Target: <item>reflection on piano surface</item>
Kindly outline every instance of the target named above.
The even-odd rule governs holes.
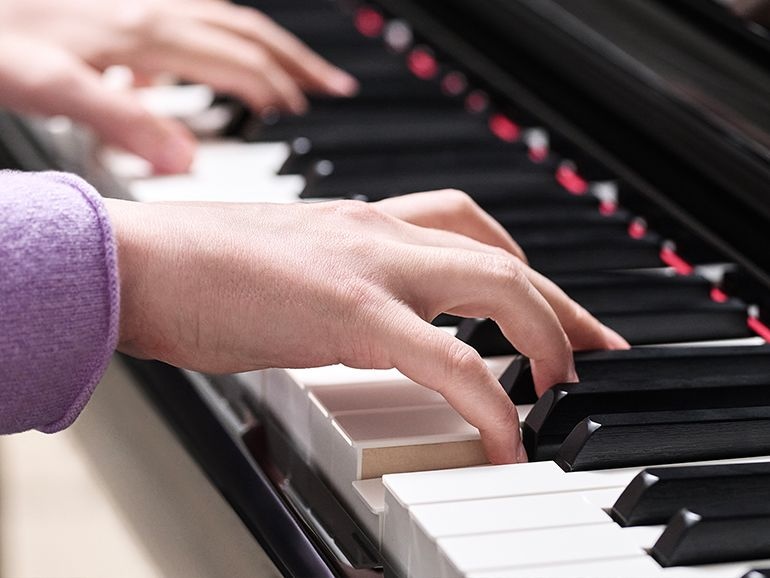
[[[265,0],[252,2],[361,81],[361,93],[349,101],[315,98],[309,115],[288,119],[271,110],[257,116],[196,86],[148,89],[147,106],[173,111],[215,137],[203,145],[191,175],[153,178],[139,161],[110,151],[103,163],[130,196],[141,201],[178,199],[287,202],[348,196],[371,201],[411,191],[450,187],[466,190],[518,240],[533,265],[636,347],[630,351],[578,354],[581,383],[555,387],[537,399],[528,366],[490,321],[442,316],[435,322],[478,349],[517,404],[531,464],[486,466],[477,435],[440,397],[394,372],[331,368],[266,371],[224,378],[184,373],[151,363],[134,363],[149,392],[277,564],[289,575],[366,575],[379,573],[414,576],[764,576],[770,557],[770,442],[770,331],[766,326],[770,269],[765,240],[769,216],[770,73],[757,54],[757,36],[736,38],[730,26],[711,36],[683,18],[692,3],[539,1],[417,2],[386,0],[378,4],[333,4],[325,0]],[[12,130],[30,130],[10,120]]]

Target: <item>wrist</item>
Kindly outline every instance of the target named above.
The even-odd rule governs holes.
[[[140,346],[141,328],[141,310],[143,283],[141,272],[148,266],[145,234],[142,230],[144,208],[140,203],[106,198],[104,202],[110,220],[115,241],[120,289],[120,317],[118,347],[120,351],[139,357],[145,356]]]

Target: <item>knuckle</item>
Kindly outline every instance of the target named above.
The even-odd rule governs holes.
[[[342,201],[338,201],[328,204],[328,208],[332,210],[335,215],[343,219],[366,223],[380,221],[385,219],[385,214],[374,206],[364,201],[354,200],[346,200]]]
[[[478,352],[471,347],[459,341],[454,341],[447,349],[447,374],[457,380],[474,380],[483,375],[486,369],[486,366]]]
[[[526,285],[528,282],[524,273],[522,263],[502,249],[500,254],[490,256],[490,268],[491,276],[498,282],[505,285],[513,284],[518,285]]]
[[[475,202],[470,195],[463,191],[458,189],[446,189],[441,191],[449,208],[455,213],[464,214],[474,211],[477,206]]]
[[[257,46],[253,46],[249,53],[244,55],[244,60],[245,66],[249,69],[260,72],[269,68],[273,62],[267,51]]]

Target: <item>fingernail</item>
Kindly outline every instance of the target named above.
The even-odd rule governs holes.
[[[517,463],[524,463],[528,462],[528,456],[525,448],[522,442],[519,442],[517,453]]]
[[[613,330],[604,325],[602,329],[609,349],[618,350],[623,350],[630,349],[630,345],[623,337]]]
[[[359,83],[355,78],[342,70],[338,70],[329,78],[328,83],[329,88],[336,94],[340,96],[353,96],[359,91]]]

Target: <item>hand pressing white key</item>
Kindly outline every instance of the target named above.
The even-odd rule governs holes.
[[[340,363],[357,368],[396,368],[418,383],[440,392],[465,419],[479,429],[488,457],[494,463],[525,461],[516,410],[480,356],[471,348],[428,322],[441,312],[495,319],[516,347],[531,358],[536,382],[543,389],[558,382],[576,381],[571,345],[584,348],[626,348],[625,341],[601,324],[512,253],[515,246],[505,232],[492,225],[474,204],[461,199],[472,225],[448,218],[441,202],[458,202],[459,192],[406,196],[373,205],[352,201],[292,205],[179,203],[175,204],[144,204],[107,200],[118,244],[121,291],[120,349],[130,354],[207,372],[237,372],[267,367],[311,367]],[[418,226],[389,214],[403,215]],[[452,232],[462,228],[469,236]]]
[[[355,79],[314,53],[303,43],[257,10],[215,0],[5,0],[0,3],[0,106],[46,115],[63,114],[90,125],[107,141],[123,147],[149,160],[159,172],[183,172],[189,168],[194,152],[194,137],[180,124],[150,115],[131,92],[116,93],[101,85],[97,73],[111,65],[126,65],[143,78],[167,72],[189,81],[208,84],[216,90],[237,97],[257,111],[269,106],[300,113],[307,109],[306,91],[349,97],[358,89]]]

